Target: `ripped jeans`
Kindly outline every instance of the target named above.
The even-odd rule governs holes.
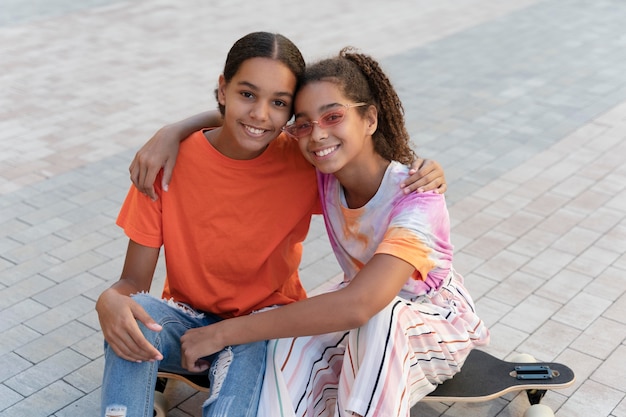
[[[153,417],[153,408],[154,394],[158,370],[180,373],[188,373],[181,365],[180,337],[189,329],[206,326],[221,320],[218,316],[198,313],[185,307],[175,306],[147,294],[139,294],[132,296],[163,329],[159,332],[152,332],[139,323],[144,336],[163,354],[163,361],[136,363],[127,361],[117,356],[105,341],[105,362],[101,398],[101,416],[105,416],[107,408],[127,411],[115,415],[130,417]],[[256,417],[265,368],[267,342],[263,341],[249,344],[229,347],[212,358],[229,356],[226,361],[214,359],[208,374],[212,389],[209,398],[203,406],[202,413],[203,417]],[[215,374],[225,374],[216,368],[217,362],[221,362],[220,367],[229,362],[223,381],[215,381]],[[213,391],[215,386],[220,386],[218,395],[214,395]]]

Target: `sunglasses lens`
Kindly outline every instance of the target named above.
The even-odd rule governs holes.
[[[320,119],[320,127],[324,128],[333,126],[339,124],[343,120],[345,113],[346,109],[342,108],[340,109],[334,110],[324,114]]]
[[[340,123],[343,119],[348,108],[341,107],[328,112],[322,115],[318,121],[296,122],[285,127],[284,130],[291,135],[297,138],[302,138],[311,134],[313,130],[313,124],[317,123],[322,129],[334,126]]]

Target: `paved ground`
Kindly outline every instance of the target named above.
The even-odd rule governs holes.
[[[464,274],[482,315],[492,328],[491,352],[504,358],[516,352],[528,352],[540,359],[566,361],[578,373],[575,387],[548,394],[545,400],[561,417],[626,416],[626,219],[626,31],[626,4],[618,0],[450,0],[313,2],[297,6],[282,0],[255,2],[217,0],[87,1],[0,1],[0,416],[96,416],[102,365],[102,341],[93,301],[119,274],[127,241],[113,222],[129,184],[127,167],[138,146],[163,124],[215,105],[211,93],[227,50],[235,39],[252,30],[280,31],[296,41],[308,59],[325,56],[350,43],[381,59],[404,99],[408,124],[420,154],[439,160],[447,171],[457,270]],[[318,290],[339,273],[319,222],[316,218],[306,245],[301,274],[308,290]],[[483,404],[417,404],[413,416],[522,416],[525,397],[509,396]],[[173,383],[168,389],[176,417],[196,415],[203,397]]]

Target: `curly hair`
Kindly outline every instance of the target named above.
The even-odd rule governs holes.
[[[358,52],[353,47],[346,47],[341,50],[338,56],[322,60],[306,68],[302,85],[318,81],[327,81],[335,83],[346,97],[355,102],[363,102],[375,106],[378,111],[378,130],[373,134],[374,148],[383,158],[409,164],[417,157],[411,146],[410,137],[405,126],[403,106],[392,84],[376,60],[369,56]],[[368,110],[365,106],[357,109],[362,115]]]

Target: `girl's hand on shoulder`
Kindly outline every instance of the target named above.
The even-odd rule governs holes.
[[[216,332],[217,324],[207,326],[188,330],[181,338],[181,347],[182,367],[191,372],[205,372],[211,364],[207,361],[202,359],[220,351],[226,347],[220,342]]]
[[[142,322],[150,330],[157,332],[161,330],[161,326],[156,323],[139,304],[130,297],[119,293],[111,288],[102,293],[96,304],[98,316],[105,339],[119,357],[132,362],[157,361],[163,359],[162,354],[145,338],[136,321]]]
[[[169,126],[165,126],[157,131],[151,139],[142,146],[136,154],[129,168],[130,178],[139,191],[148,196],[154,201],[158,198],[154,188],[154,183],[160,170],[163,169],[162,186],[163,190],[167,191],[168,185],[171,179],[173,170],[178,153],[181,139],[181,135],[176,132],[175,127]]]
[[[415,191],[418,192],[424,192],[433,190],[437,193],[442,194],[447,191],[447,186],[443,169],[440,164],[433,160],[418,158],[411,166],[409,173],[409,176],[401,185],[405,194]]]

